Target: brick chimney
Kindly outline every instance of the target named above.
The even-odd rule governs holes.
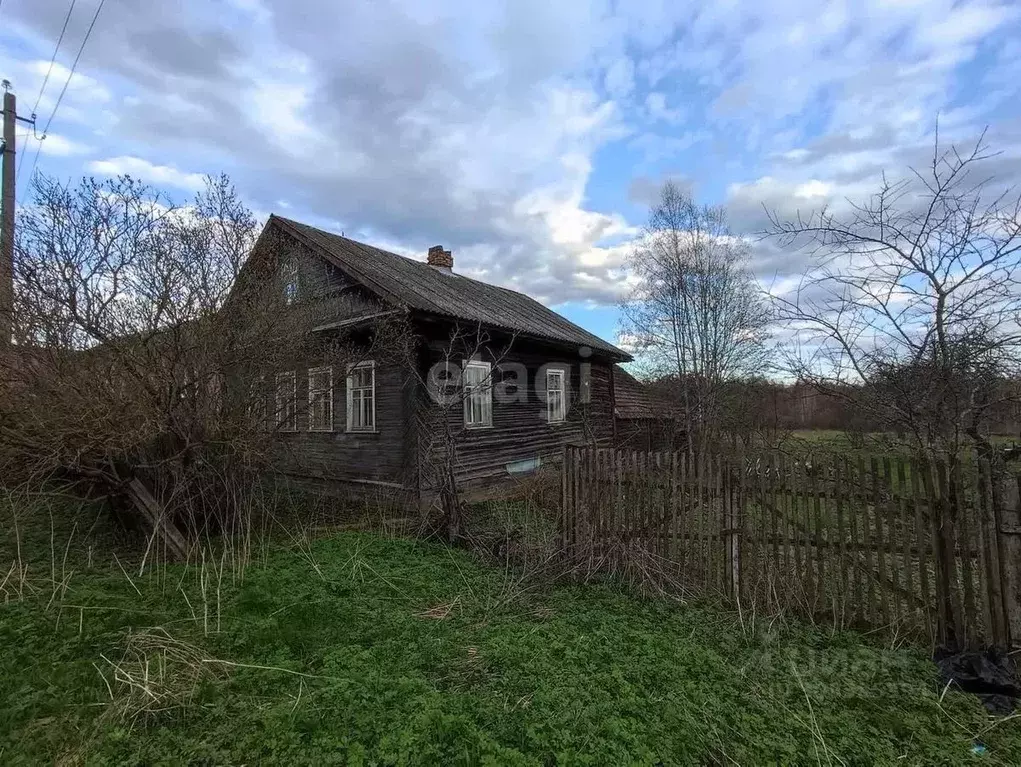
[[[431,266],[449,271],[452,271],[453,265],[452,251],[444,250],[442,246],[433,246],[428,249],[427,263]]]

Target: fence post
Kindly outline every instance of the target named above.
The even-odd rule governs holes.
[[[565,554],[569,552],[571,542],[570,527],[573,517],[571,493],[570,472],[571,448],[565,444],[562,451],[561,472],[561,538],[562,550]]]
[[[1009,647],[1021,647],[1021,475],[1006,484],[1003,500],[1003,507],[998,535],[1003,545],[1004,558],[1001,564],[1004,577],[1003,582],[1004,601]]]
[[[748,602],[742,579],[742,553],[743,545],[742,538],[745,516],[744,510],[745,496],[745,477],[743,453],[739,448],[729,471],[738,473],[737,482],[732,484],[730,530],[731,567],[730,574],[732,592],[737,599]]]

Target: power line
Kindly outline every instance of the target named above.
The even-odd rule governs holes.
[[[75,72],[82,53],[95,25],[99,15],[104,5],[105,0],[100,0],[93,17],[75,57],[67,78],[43,130],[42,136],[38,140],[30,177],[34,172],[38,159],[42,142],[46,137],[50,126],[61,104],[70,82]]]
[[[53,69],[58,52],[69,23],[73,10],[75,6],[76,0],[71,0],[68,12],[67,13],[45,76],[35,103],[31,111],[33,115],[35,114]]]

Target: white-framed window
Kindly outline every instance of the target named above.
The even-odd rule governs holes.
[[[281,276],[283,296],[285,304],[289,305],[293,304],[297,300],[299,291],[299,271],[297,262],[293,259],[289,259],[283,263],[281,270]]]
[[[348,366],[346,391],[347,403],[347,432],[370,432],[375,431],[375,368],[374,361],[363,361]]]
[[[277,426],[280,431],[295,431],[297,426],[296,395],[296,371],[288,371],[276,374],[276,412]]]
[[[558,423],[566,420],[566,397],[565,374],[564,370],[551,369],[546,371],[547,419],[549,423]]]
[[[333,431],[333,387],[332,366],[309,369],[308,374],[308,395],[309,431]]]
[[[469,361],[464,364],[463,376],[464,420],[465,426],[474,428],[492,426],[492,385],[491,364],[487,362],[475,361]]]

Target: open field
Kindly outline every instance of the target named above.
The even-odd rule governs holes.
[[[820,450],[836,452],[852,452],[863,449],[855,446],[853,441],[846,431],[826,429],[804,429],[791,432],[789,439],[785,446],[795,451],[803,451]],[[894,434],[871,433],[865,436],[868,444],[864,449],[875,452],[876,446],[890,450],[896,450],[899,441]],[[993,444],[1006,446],[1021,440],[1017,436],[997,435],[990,435],[989,439]]]
[[[140,576],[122,542],[117,562],[93,549],[79,531],[68,547],[68,526],[22,515],[19,525],[24,578],[6,580],[0,615],[0,757],[4,764],[74,762],[135,764],[238,763],[343,764],[711,764],[811,763],[972,764],[975,737],[989,748],[980,763],[1009,764],[1021,761],[1021,731],[1016,720],[990,720],[972,697],[941,689],[931,663],[916,650],[881,648],[866,638],[783,621],[757,621],[706,605],[639,599],[610,584],[540,586],[483,564],[468,552],[357,532],[271,544],[252,561],[244,580],[234,585],[225,563],[222,579],[211,565],[172,566]],[[18,556],[7,517],[0,553],[8,563]]]

